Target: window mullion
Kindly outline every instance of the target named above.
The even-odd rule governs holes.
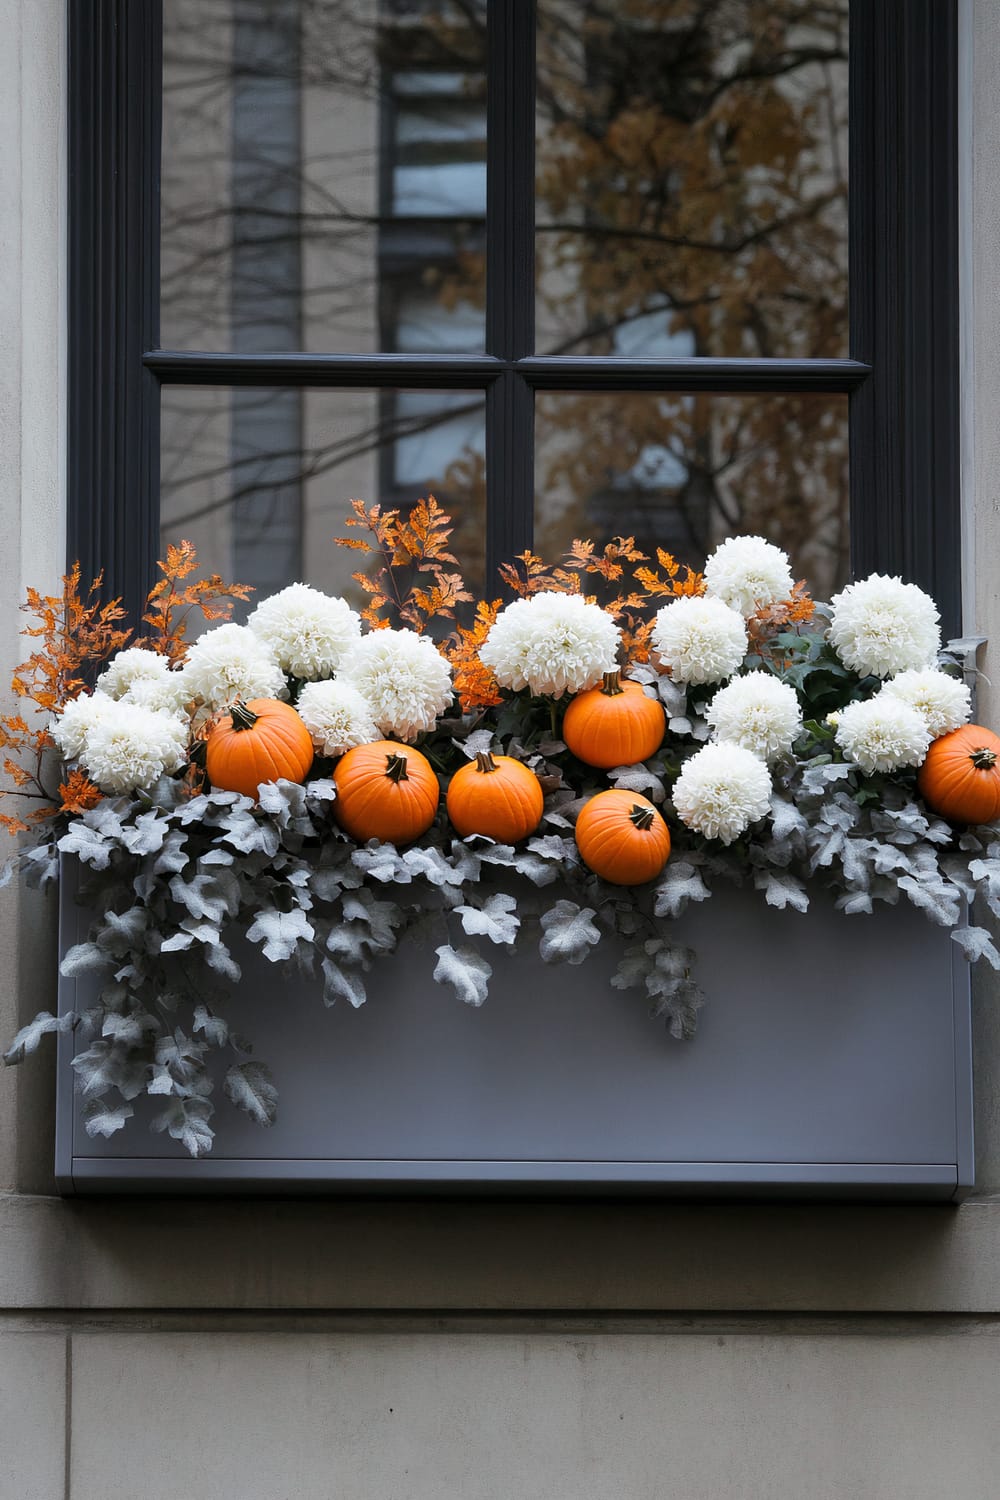
[[[486,337],[488,353],[505,361],[518,360],[534,352],[535,0],[489,0],[488,18],[487,165],[487,286]],[[498,563],[530,545],[533,526],[533,393],[519,375],[508,370],[488,389],[486,415],[487,579],[493,579]]]

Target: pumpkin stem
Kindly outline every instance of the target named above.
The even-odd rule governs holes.
[[[634,804],[629,815],[630,820],[637,829],[646,830],[651,828],[655,816],[653,807]]]
[[[620,673],[618,669],[604,673],[603,678],[602,693],[607,696],[616,696],[624,694],[624,690],[621,684]]]
[[[258,720],[258,716],[249,710],[246,704],[237,700],[230,709],[233,731],[240,731],[248,730],[254,727]]]
[[[478,771],[482,773],[496,772],[498,768],[491,752],[489,751],[480,751],[476,753],[476,766]]]
[[[997,762],[997,753],[988,747],[981,747],[972,751],[969,757],[974,767],[979,770],[992,770]]]
[[[398,784],[400,781],[409,779],[407,772],[407,756],[395,753],[386,755],[387,765],[385,774],[387,778]]]

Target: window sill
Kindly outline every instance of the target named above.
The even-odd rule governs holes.
[[[0,1307],[15,1309],[363,1310],[543,1312],[1000,1313],[1000,1197],[972,1199],[958,1209],[936,1207],[502,1203],[165,1200],[64,1200],[0,1194]]]

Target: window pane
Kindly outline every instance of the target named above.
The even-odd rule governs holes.
[[[163,126],[161,227],[161,343],[167,347],[246,351],[409,352],[480,351],[484,348],[485,92],[485,0],[164,0]]]
[[[591,537],[601,545],[615,535],[634,536],[642,551],[652,554],[659,545],[698,568],[722,537],[747,532],[764,535],[790,552],[796,578],[805,577],[816,597],[826,598],[847,580],[849,566],[847,397],[820,395],[733,396],[660,394],[544,394],[536,399],[536,550],[553,560],[577,537]]]
[[[484,400],[481,392],[436,392],[191,388],[167,385],[162,392],[161,547],[186,537],[195,543],[204,569],[253,586],[264,595],[296,580],[361,601],[362,595],[350,575],[359,567],[358,553],[337,547],[333,539],[344,534],[351,497],[404,508],[431,492],[458,522],[453,547],[471,584],[481,590],[484,566]]]
[[[847,352],[847,0],[627,0],[539,0],[537,143],[537,346],[544,352],[608,353],[651,356],[840,357]]]

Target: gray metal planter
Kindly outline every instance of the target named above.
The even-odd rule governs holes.
[[[546,966],[533,956],[491,952],[496,975],[483,1009],[471,1010],[431,980],[432,953],[404,949],[371,972],[367,1005],[326,1010],[309,980],[294,980],[237,944],[245,978],[233,992],[229,1018],[271,1066],[280,1091],[278,1123],[264,1131],[221,1100],[212,1156],[192,1161],[175,1141],[146,1129],[154,1101],[138,1101],[135,1120],[109,1141],[87,1138],[72,1085],[73,1036],[60,1038],[56,1169],[62,1192],[359,1193],[589,1193],[957,1200],[973,1185],[970,995],[967,965],[947,933],[904,905],[871,916],[842,917],[818,892],[808,914],[772,911],[755,892],[723,889],[679,920],[676,931],[698,951],[698,977],[709,997],[694,1041],[679,1044],[648,1018],[642,997],[609,987],[616,959],[609,942],[580,968]],[[66,900],[63,946],[87,923]],[[86,1004],[75,982],[63,980],[63,1007]]]

